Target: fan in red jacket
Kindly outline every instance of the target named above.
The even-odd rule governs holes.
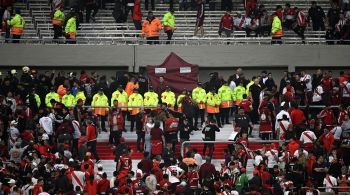
[[[121,155],[117,164],[118,179],[121,185],[126,183],[126,177],[131,170],[132,168],[132,161],[127,150],[123,150]]]
[[[107,174],[105,173],[102,174],[102,179],[98,181],[97,186],[97,193],[102,194],[108,194],[109,192],[110,186],[110,182],[107,178]]]

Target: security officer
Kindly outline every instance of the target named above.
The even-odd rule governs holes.
[[[69,108],[69,107],[73,107],[75,104],[75,98],[72,94],[70,89],[67,89],[67,93],[62,97],[62,102],[65,106]]]
[[[177,102],[177,110],[178,112],[182,112],[183,108],[182,110],[182,103],[181,103],[183,98],[186,96],[187,92],[187,91],[185,88],[179,96],[178,95]]]
[[[229,121],[229,113],[233,103],[232,95],[233,95],[231,88],[228,86],[226,81],[224,81],[222,86],[219,88],[218,93],[219,96],[221,100],[220,110],[221,118],[221,123],[224,124],[231,124]]]
[[[127,109],[128,103],[128,96],[126,92],[123,87],[123,85],[119,85],[116,91],[114,92],[113,93],[111,99],[111,105],[113,105],[114,100],[117,100],[118,102],[118,107],[124,107],[119,109],[121,109],[123,118],[126,119],[126,118],[128,111],[128,107]],[[123,126],[124,132],[125,130],[125,121]]]
[[[25,26],[25,21],[21,15],[21,13],[19,9],[15,9],[15,15],[12,19],[7,21],[7,25],[11,26],[11,30],[12,38],[17,40],[13,40],[13,43],[19,43],[19,39],[20,39],[22,34]]]
[[[65,19],[65,14],[63,12],[63,7],[59,8],[57,8],[53,16],[52,21],[54,32],[54,39],[57,39],[62,36],[62,27],[64,23]]]
[[[83,87],[78,87],[77,90],[78,90],[76,95],[75,98],[75,106],[80,98],[83,102],[83,104],[85,104],[86,98],[85,94],[83,90]]]
[[[129,98],[128,105],[130,113],[130,120],[131,126],[130,130],[132,133],[134,129],[135,119],[136,115],[141,111],[141,108],[144,104],[144,102],[143,98],[141,94],[139,94],[138,88],[134,88],[132,93]],[[137,108],[134,108],[135,107]]]
[[[162,103],[163,103],[167,104],[168,108],[174,110],[175,103],[176,101],[175,97],[175,93],[170,90],[172,89],[168,86],[166,86],[166,90],[161,94],[161,99]]]
[[[154,90],[152,86],[150,86],[149,89],[149,91],[144,94],[144,105],[145,107],[150,106],[154,107],[158,106],[159,98],[158,100],[158,95]],[[155,108],[150,108],[150,110],[155,110]]]
[[[51,102],[51,99],[53,99],[57,102],[59,102],[59,95],[55,92],[55,88],[53,86],[52,88],[51,86],[50,91],[45,97],[45,103],[47,107],[52,107],[50,100]]]
[[[32,89],[31,93],[29,93],[26,97],[26,104],[31,105],[33,106],[31,108],[34,113],[38,113],[37,112],[39,109],[41,105],[41,100],[38,94],[37,95],[35,89]],[[33,101],[32,105],[31,102],[31,101]],[[35,105],[34,103],[35,100]],[[35,106],[36,108],[33,107]]]
[[[69,18],[65,27],[65,35],[68,40],[70,40],[67,42],[73,44],[75,43],[75,39],[77,34],[76,28],[77,30],[77,26],[76,22],[77,18],[76,14],[73,14],[71,18]]]
[[[198,125],[198,118],[200,115],[201,121],[201,126],[205,121],[204,116],[205,112],[206,96],[206,92],[204,88],[203,90],[202,83],[200,82],[198,82],[198,86],[192,90],[192,97],[193,101],[197,104],[198,108],[199,109],[195,109],[195,125],[193,126],[197,127]]]
[[[220,97],[216,92],[216,88],[211,88],[211,90],[207,93],[206,98],[206,110],[208,114],[208,119],[210,120],[215,118],[219,127],[221,128],[220,111],[220,107],[221,101]]]
[[[108,112],[108,108],[109,104],[108,103],[108,99],[106,95],[104,94],[103,89],[104,88],[100,88],[97,94],[94,95],[93,98],[91,105],[92,107],[96,107],[98,108],[94,108],[95,114],[98,115],[101,125],[102,131],[107,132],[105,125],[106,117]]]
[[[243,84],[242,80],[239,79],[238,82],[238,86],[235,87],[233,91],[233,96],[234,104],[237,106],[241,104],[239,103],[241,103],[243,99],[243,95],[246,94],[246,90],[243,86]]]
[[[273,16],[272,28],[271,29],[272,39],[271,43],[274,44],[282,44],[282,43],[281,39],[283,35],[282,24],[281,20],[275,13],[271,16]]]

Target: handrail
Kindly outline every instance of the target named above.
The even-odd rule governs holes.
[[[192,44],[225,44],[229,43],[234,44],[259,44],[263,43],[271,45],[271,37],[257,37],[259,38],[251,37],[189,37],[179,38],[175,37],[175,39],[171,40],[152,40],[153,42],[157,42],[163,45],[165,42],[169,42],[172,44],[179,44],[183,45]],[[136,36],[126,37],[79,37],[75,40],[78,45],[86,45],[96,43],[105,43],[106,45],[121,44],[126,45],[143,44],[147,45],[147,40],[137,37],[137,34],[133,34]],[[18,40],[22,44],[63,44],[71,41],[63,38],[59,39],[45,38],[30,38],[14,39],[11,38],[7,39],[1,39],[0,44],[5,44],[14,40]],[[350,40],[327,40],[324,38],[307,38],[304,40],[306,44],[326,44],[326,42],[340,42],[338,41],[346,42],[350,42]],[[286,43],[302,44],[303,40],[300,39],[300,38],[294,37],[289,38],[281,39],[282,44]]]
[[[228,141],[230,140],[224,141],[220,140],[218,141],[186,141],[182,142],[180,150],[181,150],[181,156],[184,157],[184,146],[185,144],[198,143],[204,144],[209,143],[222,143],[235,144],[239,144],[244,147],[245,150],[248,151],[248,148],[244,145],[238,142],[234,141]],[[284,142],[286,141],[278,140],[250,140],[252,141],[248,141],[248,143],[273,143],[280,142]]]

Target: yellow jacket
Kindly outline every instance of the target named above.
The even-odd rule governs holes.
[[[176,101],[174,92],[170,91],[168,92],[166,91],[162,93],[161,96],[162,103],[166,103],[167,105],[174,106]]]

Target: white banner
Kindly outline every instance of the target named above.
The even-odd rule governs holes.
[[[165,74],[166,72],[166,68],[155,68],[155,74]]]
[[[191,73],[191,67],[180,67],[180,73]]]

